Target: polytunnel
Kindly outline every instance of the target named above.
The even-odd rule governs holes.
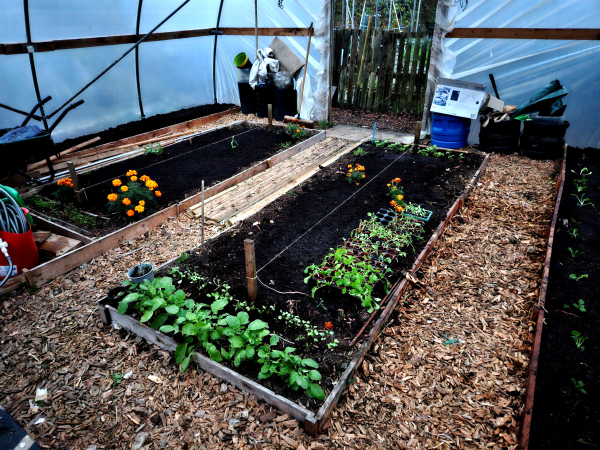
[[[277,35],[300,59],[305,60],[310,24],[314,27],[309,53],[303,110],[300,116],[313,119],[325,119],[328,111],[329,80],[330,4],[327,0],[216,0],[208,2],[197,0],[143,0],[125,2],[118,0],[83,2],[72,0],[60,0],[51,3],[25,0],[4,0],[0,20],[0,108],[0,129],[15,127],[39,100],[51,95],[52,100],[43,107],[42,113],[55,119],[66,106],[80,99],[86,103],[65,117],[53,133],[54,142],[100,131],[142,118],[205,104],[220,103],[240,104],[233,58],[238,52],[245,52],[254,60],[256,40],[259,48],[267,47]],[[82,92],[77,94],[113,63],[111,68]],[[134,45],[143,39],[134,50]]]

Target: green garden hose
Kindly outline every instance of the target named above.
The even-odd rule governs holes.
[[[29,225],[22,210],[15,200],[5,189],[0,187],[0,231],[12,233],[26,233],[29,229]],[[9,265],[9,269],[6,275],[0,283],[0,287],[4,285],[12,273],[13,268],[13,264],[8,252],[8,244],[0,239],[0,250],[4,255],[7,260]]]

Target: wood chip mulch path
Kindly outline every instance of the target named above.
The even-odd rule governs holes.
[[[20,292],[0,302],[0,403],[43,448],[72,449],[123,449],[294,448],[300,450],[330,448],[516,448],[532,336],[531,309],[537,298],[546,239],[537,233],[548,225],[553,208],[555,164],[508,156],[492,156],[486,173],[423,267],[418,283],[406,293],[390,323],[366,359],[349,390],[335,410],[331,425],[317,439],[307,436],[295,420],[195,367],[180,375],[171,355],[122,330],[101,327],[95,302],[122,279],[127,268],[143,259],[158,265],[200,242],[199,221],[183,215],[55,280],[36,293]],[[48,400],[34,413],[36,388],[48,388]],[[116,374],[127,376],[118,383],[109,377]]]

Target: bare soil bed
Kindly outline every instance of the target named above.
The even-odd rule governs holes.
[[[74,138],[68,139],[57,144],[55,148],[59,151],[65,150],[98,136],[101,139],[93,145],[100,145],[119,140],[172,125],[221,112],[236,107],[232,104],[207,104],[168,113],[155,115],[141,120],[133,121],[100,132]]]
[[[423,238],[392,266],[394,272],[388,278],[392,284],[408,269],[452,204],[461,193],[483,159],[481,155],[467,153],[461,160],[453,153],[453,159],[433,157],[395,151],[369,144],[362,147],[369,153],[363,156],[346,155],[253,216],[245,220],[233,229],[208,242],[201,252],[190,252],[190,257],[175,264],[183,272],[190,270],[207,279],[217,279],[230,285],[233,298],[242,301],[247,300],[243,241],[249,237],[255,241],[260,294],[249,313],[251,321],[258,318],[268,323],[271,332],[290,342],[300,356],[317,360],[323,378],[321,385],[326,392],[330,391],[349,361],[354,349],[348,345],[370,316],[357,300],[337,289],[325,288],[318,290],[314,299],[310,295],[315,282],[304,283],[305,268],[312,264],[319,264],[330,250],[340,245],[369,213],[390,207],[386,184],[394,178],[401,177],[406,199],[433,211],[432,219],[426,223]],[[331,322],[340,346],[329,348],[332,338],[314,344],[306,335],[306,331],[278,318],[281,311],[287,311],[323,331],[326,322]],[[274,378],[262,383],[277,393],[296,401],[300,399],[311,409],[320,403],[308,398],[299,391],[293,391]],[[357,187],[346,182],[347,165],[357,163],[366,167],[366,180]],[[179,286],[197,302],[212,302],[206,296],[211,290],[200,291],[185,277]],[[242,366],[233,369],[255,381],[261,365],[245,360]],[[225,312],[236,315],[235,302],[230,302]],[[383,298],[385,293],[381,283],[375,288],[379,298]],[[158,275],[168,275],[168,269]]]
[[[372,129],[375,121],[377,122],[377,129],[380,130],[410,133],[414,133],[414,124],[422,118],[419,115],[403,112],[399,114],[394,112],[365,111],[339,108],[332,108],[331,118],[332,124],[349,125]]]
[[[600,161],[597,149],[580,150],[568,148],[566,179],[559,211],[553,247],[547,294],[545,305],[546,313],[542,337],[532,419],[530,445],[531,449],[578,448],[590,448],[600,445],[600,390],[598,383],[600,376],[600,355],[598,348],[600,333],[598,316],[600,312],[600,287],[597,282],[600,272]],[[584,177],[586,189],[583,193],[595,206],[587,205],[579,206],[575,194],[581,198],[582,192],[578,192],[575,181],[582,177],[578,174],[585,168],[592,174]],[[572,335],[573,330],[579,332],[585,340],[582,345],[585,349],[578,349]],[[575,308],[581,298],[584,303],[585,312]],[[586,393],[577,389],[574,382],[583,382],[582,388]],[[572,274],[576,276],[588,275],[578,280],[571,278]]]
[[[201,190],[201,179],[207,188],[229,178],[278,153],[293,144],[290,136],[283,127],[274,127],[273,132],[268,132],[265,126],[244,123],[211,131],[166,147],[162,155],[145,154],[120,162],[109,165],[79,176],[80,184],[85,190],[87,202],[78,207],[72,197],[69,202],[72,208],[63,209],[63,203],[53,195],[59,187],[55,184],[44,189],[41,193],[42,201],[34,199],[30,202],[31,206],[44,214],[72,224],[79,228],[85,228],[92,236],[102,236],[195,194]],[[106,208],[108,203],[107,195],[117,190],[111,183],[117,178],[126,181],[125,173],[130,170],[136,170],[139,176],[146,175],[158,183],[158,189],[162,194],[154,205],[148,204],[143,214],[129,218],[123,215],[109,215]],[[106,220],[89,216],[82,223],[80,210],[111,219]],[[232,137],[235,141],[232,145]]]

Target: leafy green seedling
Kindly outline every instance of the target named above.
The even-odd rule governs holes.
[[[124,378],[124,376],[119,372],[117,372],[112,374],[111,373],[110,377],[113,381],[112,388],[116,387],[120,384],[121,384]]]
[[[574,171],[576,170],[571,170],[571,172],[581,177],[585,177],[590,175],[593,173],[589,171],[587,167],[585,167],[578,172]]]
[[[597,448],[598,448],[598,445],[594,444],[595,443],[585,441],[583,438],[580,438],[576,441],[579,443],[585,444],[587,445],[591,445]]]
[[[178,258],[177,257],[177,262],[180,263],[182,263],[186,261],[190,258],[190,254],[186,252],[182,252]]]
[[[591,201],[589,198],[585,197],[585,194],[581,194],[581,196],[577,196],[576,194],[571,194],[571,196],[575,196],[576,197],[578,202],[577,203],[578,206],[584,206],[586,205],[595,206]]]
[[[583,337],[580,332],[574,330],[571,332],[571,336],[579,350],[584,351],[585,347],[583,347],[583,343],[588,339],[587,337]]]
[[[574,238],[576,238],[580,235],[579,234],[578,228],[574,228],[571,230],[569,230],[569,234]]]
[[[586,312],[585,304],[583,299],[579,299],[576,303],[573,303],[573,306],[581,312]]]
[[[579,275],[574,274],[570,274],[569,278],[578,281],[584,278],[586,279],[588,278],[588,274],[584,274],[577,276]]]
[[[582,393],[585,394],[587,394],[586,390],[584,389],[584,385],[583,381],[577,381],[573,378],[571,378],[572,381],[574,385],[574,387]]]
[[[569,247],[568,249],[572,258],[576,258],[584,254],[584,252],[576,250],[573,250],[573,249]]]
[[[236,141],[234,136],[232,136],[231,145],[231,147],[232,149],[237,147],[238,145],[237,141]]]
[[[164,151],[160,143],[157,143],[155,147],[152,143],[144,147],[145,151],[145,155],[162,155]]]
[[[354,156],[364,156],[368,154],[368,152],[361,147],[358,147],[353,153]]]

